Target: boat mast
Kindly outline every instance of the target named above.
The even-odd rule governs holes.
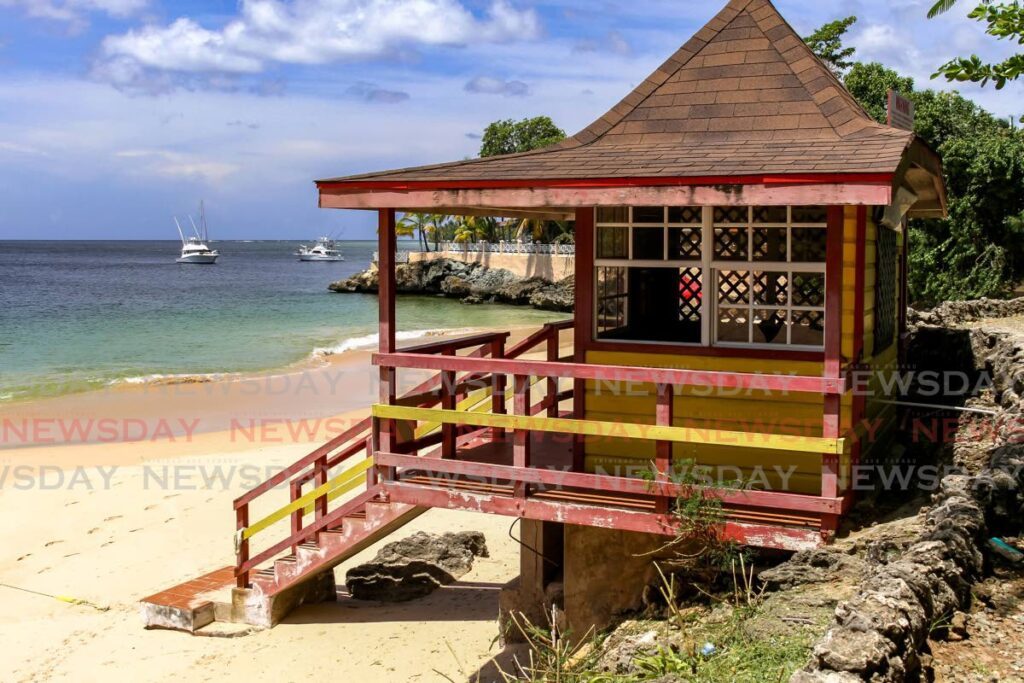
[[[183,246],[185,245],[185,239],[181,228],[177,218],[173,215],[173,219],[177,227],[181,241]]]

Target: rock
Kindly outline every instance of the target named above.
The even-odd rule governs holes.
[[[461,300],[461,304],[472,305],[478,305],[483,303],[483,300],[479,296],[475,295],[469,295]]]
[[[602,647],[602,654],[596,664],[597,671],[620,676],[634,674],[637,670],[633,661],[638,657],[657,654],[659,647],[665,649],[668,636],[665,630],[665,622],[644,622],[632,620],[625,620],[607,638]]]
[[[830,629],[823,639],[814,648],[813,654],[824,670],[840,671],[863,675],[879,671],[887,666],[888,659],[895,649],[894,644],[876,631],[857,631],[841,626]]]
[[[758,576],[769,591],[786,590],[800,585],[830,581],[840,574],[860,572],[864,565],[860,559],[829,548],[816,548],[797,552],[787,561],[769,569],[762,571]]]
[[[415,599],[427,595],[443,585],[450,584],[468,572],[472,567],[474,557],[488,557],[485,537],[479,532],[446,533],[442,535],[418,532],[407,538],[385,545],[372,561],[349,570],[346,575],[346,584],[351,595],[357,599],[397,602]]]
[[[395,265],[396,291],[402,293],[437,294],[473,303],[493,300],[502,303],[517,305],[527,305],[546,310],[572,312],[574,304],[574,278],[570,276],[555,283],[539,278],[523,278],[503,269],[494,269],[475,263],[467,263],[450,259],[427,260]],[[329,291],[341,293],[376,293],[378,288],[378,269],[373,264],[369,269],[328,285]]]

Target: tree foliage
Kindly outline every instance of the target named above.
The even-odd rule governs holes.
[[[885,123],[887,119],[887,95],[889,88],[905,94],[912,92],[914,84],[912,79],[904,77],[878,63],[854,63],[844,78],[844,85],[865,109],[872,118],[881,123]]]
[[[840,75],[854,63],[851,59],[855,53],[855,47],[845,47],[842,42],[843,37],[853,24],[857,22],[857,17],[853,15],[827,23],[803,39],[811,49],[835,74]]]
[[[970,57],[958,57],[940,66],[933,77],[944,76],[948,81],[976,82],[984,86],[991,80],[997,89],[1002,89],[1008,81],[1018,79],[1024,72],[1024,54],[1015,54],[998,63],[987,63],[973,53]],[[1009,2],[995,2],[991,0],[983,0],[968,14],[968,18],[987,24],[986,32],[1000,40],[1007,39],[1018,44],[1024,44],[1024,7],[1016,0]],[[932,18],[946,12],[956,4],[956,0],[938,0],[928,13],[928,17]]]
[[[485,157],[528,151],[556,143],[564,139],[566,135],[564,131],[555,125],[549,116],[538,116],[517,121],[506,119],[493,122],[487,126],[482,136],[480,156]]]

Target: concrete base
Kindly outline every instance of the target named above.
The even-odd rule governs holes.
[[[215,608],[214,603],[206,602],[193,607],[186,607],[140,602],[140,615],[146,628],[166,629],[183,631],[192,633],[211,623],[215,620]]]
[[[232,590],[229,621],[247,624],[261,628],[271,628],[277,624],[294,609],[302,605],[333,601],[337,598],[337,590],[333,570],[327,570],[299,584],[290,587],[272,596],[267,596],[258,588],[236,588]]]

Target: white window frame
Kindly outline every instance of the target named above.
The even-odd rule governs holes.
[[[592,331],[595,341],[643,345],[670,345],[682,347],[708,347],[767,350],[823,351],[824,339],[822,345],[791,344],[793,312],[821,311],[823,326],[828,313],[823,306],[794,306],[792,295],[793,273],[821,273],[827,287],[826,262],[792,262],[793,231],[805,228],[827,229],[827,222],[793,224],[793,206],[786,206],[786,221],[782,223],[753,223],[753,206],[746,206],[747,222],[714,224],[714,206],[689,207],[701,209],[701,223],[668,223],[669,206],[663,206],[663,223],[638,223],[634,221],[633,206],[628,206],[628,222],[599,222],[596,218],[601,207],[595,207],[594,237],[592,248],[594,275],[593,319]],[[701,342],[687,342],[647,340],[610,340],[597,338],[597,319],[599,300],[596,294],[596,271],[597,267],[636,267],[699,268],[701,272]],[[785,305],[769,306],[755,304],[752,286],[748,304],[740,306],[723,305],[723,308],[745,308],[748,312],[748,326],[753,326],[754,311],[785,310],[789,322],[786,328],[786,344],[721,341],[717,339],[719,310],[718,276],[720,271],[735,271],[748,272],[761,271],[786,273],[788,290]],[[753,246],[753,230],[763,228],[787,230],[787,261],[752,261],[750,251]],[[748,253],[745,261],[714,260],[714,232],[715,228],[744,228],[747,232]],[[669,260],[669,230],[673,228],[699,228],[701,232],[701,259]],[[663,260],[650,259],[633,260],[633,232],[634,228],[663,228]],[[627,258],[597,258],[598,241],[597,233],[600,228],[626,229]],[[628,322],[628,299],[624,310]],[[748,338],[753,338],[752,328],[748,328]],[[628,271],[625,290],[628,294]]]

